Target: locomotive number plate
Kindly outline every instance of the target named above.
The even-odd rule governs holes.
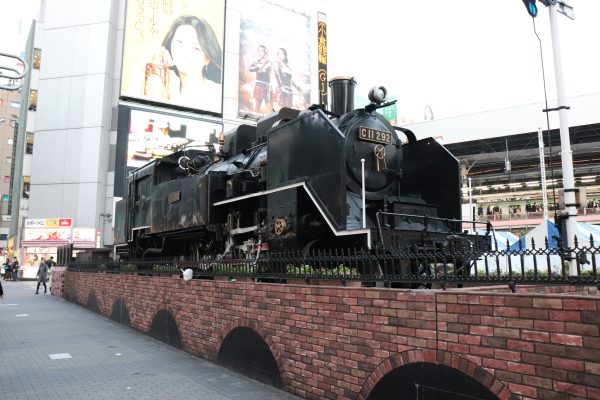
[[[384,144],[392,144],[392,137],[391,133],[387,132],[380,131],[375,129],[360,126],[358,130],[358,139],[365,141],[367,141]]]
[[[177,192],[173,192],[168,195],[168,199],[169,203],[174,203],[179,201],[181,197],[181,192],[179,191],[175,191]]]

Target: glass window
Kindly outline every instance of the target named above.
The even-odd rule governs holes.
[[[9,145],[13,145],[13,138],[8,138],[7,142]]]
[[[2,195],[2,202],[8,202],[9,200],[9,195],[5,194],[6,195]]]
[[[34,133],[32,133],[28,132],[27,134],[26,132],[26,141],[27,139],[26,148],[26,154],[32,154],[33,152]]]
[[[36,112],[37,106],[38,91],[36,90],[31,89],[30,92],[29,101],[29,105],[28,109]]]
[[[10,157],[6,157],[6,162],[7,164],[11,164],[12,162],[12,158]]]
[[[11,179],[10,176],[4,176],[4,183],[10,183]]]
[[[36,69],[40,69],[41,59],[41,49],[35,48],[34,47],[33,56],[33,68]]]
[[[8,234],[0,234],[0,240],[7,240],[8,238]]]

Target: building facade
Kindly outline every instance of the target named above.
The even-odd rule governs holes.
[[[271,88],[257,103],[256,74],[250,64],[259,58],[258,48],[265,45],[270,51],[269,60],[286,59],[295,70],[294,79],[303,88],[290,97],[296,107],[317,103],[317,13],[326,1],[303,6],[291,1],[218,1],[211,4],[193,4],[187,1],[149,2],[110,0],[85,4],[72,0],[44,0],[41,7],[39,20],[31,32],[27,47],[27,59],[32,61],[43,51],[43,59],[25,82],[27,93],[35,96],[27,99],[28,110],[22,114],[18,137],[21,163],[12,192],[21,193],[28,188],[29,198],[20,195],[21,209],[13,212],[11,235],[15,252],[25,265],[33,266],[42,256],[56,256],[57,247],[70,243],[77,247],[109,246],[113,245],[114,203],[124,195],[125,175],[142,161],[161,155],[173,143],[165,144],[162,136],[187,142],[213,137],[242,123],[253,123],[259,117],[284,104],[277,105]],[[207,71],[205,76],[217,83],[220,89],[209,96],[198,90],[193,96],[151,96],[148,83],[150,79],[149,64],[159,69],[161,65],[149,51],[163,45],[172,22],[189,15],[212,24],[221,59],[211,56],[208,67],[219,64],[221,72]],[[32,154],[27,154],[27,143],[35,138]],[[146,64],[146,73],[137,74],[137,66]],[[142,82],[143,92],[136,92],[135,80]],[[142,135],[133,129],[143,124]]]

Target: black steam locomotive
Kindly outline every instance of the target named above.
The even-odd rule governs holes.
[[[334,248],[362,248],[377,249],[413,247],[441,248],[477,239],[461,232],[461,217],[459,162],[441,145],[432,138],[417,140],[411,131],[391,126],[376,110],[387,106],[384,87],[375,88],[368,94],[372,104],[355,110],[352,101],[355,82],[351,77],[331,81],[332,93],[331,113],[318,105],[301,111],[286,108],[259,120],[256,126],[241,125],[225,136],[222,147],[188,148],[149,163],[133,172],[128,178],[128,196],[117,204],[116,249],[124,257],[182,257],[194,259],[218,256],[238,258],[249,258],[270,251]]]

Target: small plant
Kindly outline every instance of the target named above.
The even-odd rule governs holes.
[[[315,274],[315,270],[309,265],[304,265],[306,264],[297,265],[289,264],[286,266],[286,270],[287,274],[294,275],[313,275]]]
[[[152,267],[152,271],[158,273],[168,273],[172,274],[179,273],[181,272],[179,268],[175,265],[168,264],[166,265],[155,265]]]
[[[133,264],[125,264],[120,267],[120,271],[123,272],[134,272],[138,270],[137,265]]]
[[[257,267],[253,264],[239,264],[235,265],[223,264],[215,264],[211,266],[212,271],[219,274],[252,274],[256,272]]]
[[[341,264],[336,267],[330,270],[327,270],[327,273],[332,275],[353,276],[358,276],[358,270],[355,268],[346,266],[343,264]]]

